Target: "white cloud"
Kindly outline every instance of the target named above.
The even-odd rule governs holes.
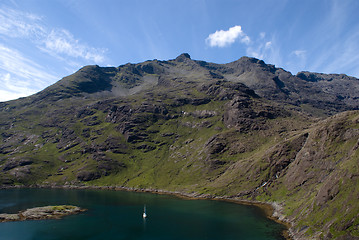
[[[49,74],[39,65],[24,57],[21,53],[16,50],[8,48],[0,44],[0,69],[17,76],[26,79],[33,79],[37,82],[42,84],[46,82],[45,79],[54,80],[55,77],[53,75]],[[40,82],[40,80],[43,81],[44,82]]]
[[[243,43],[248,44],[251,42],[250,38],[242,31],[242,27],[238,25],[233,27],[232,27],[227,30],[218,30],[214,33],[211,34],[207,37],[206,42],[209,46],[214,47],[223,47],[228,46],[232,44],[238,39]]]
[[[273,45],[272,41],[266,41],[268,42],[262,41],[264,40],[260,38],[259,40],[247,47],[246,52],[246,53],[248,56],[256,58],[266,60],[264,59],[268,58],[273,49],[272,50],[272,45]]]
[[[98,63],[103,62],[104,60],[104,54],[105,50],[93,48],[81,43],[77,40],[74,37],[69,31],[63,29],[59,30],[53,30],[49,33],[44,41],[44,45],[39,48],[49,53],[62,54],[76,58],[80,58]]]
[[[265,49],[267,49],[271,48],[272,44],[272,43],[273,42],[269,41],[265,43]]]
[[[1,90],[0,88],[0,102],[3,102],[15,99],[26,96],[27,96],[29,95],[25,95],[20,93],[15,93],[4,90]]]
[[[298,57],[305,57],[306,53],[306,51],[304,50],[296,50],[291,53]]]
[[[250,40],[249,36],[243,36],[240,41],[243,43],[248,44],[246,45],[250,44],[251,40]]]
[[[0,9],[0,33],[8,37],[25,38],[29,38],[33,39],[41,36],[45,34],[45,30],[40,23],[41,17],[31,14],[7,8],[2,8],[4,9]]]
[[[276,39],[274,35],[270,35],[270,40],[268,40],[267,34],[263,32],[261,33],[260,33],[258,38],[251,42],[251,44],[247,46],[246,51],[247,56],[257,58],[265,61],[268,63],[279,65],[282,65],[281,49],[278,46]]]
[[[227,31],[223,30],[216,31],[215,33],[210,34],[206,40],[207,44],[212,47],[223,47],[228,46],[232,44],[237,40],[245,44],[245,47],[247,56],[265,60],[279,59],[279,50],[274,49],[273,45],[274,39],[269,41],[266,36],[267,36],[265,32],[261,32],[258,38],[253,40],[246,34],[242,31],[242,27],[238,25],[230,28]]]
[[[256,49],[252,47],[248,47],[246,50],[246,54],[250,57],[258,58],[259,59],[263,59],[263,54],[261,53],[261,49],[257,48]]]
[[[2,101],[6,101],[22,97],[28,96],[37,92],[37,90],[36,89],[32,89],[29,85],[30,83],[14,78],[9,73],[3,74],[5,75],[0,74],[0,79],[1,77],[0,83],[2,84],[2,88],[4,89],[0,89],[0,102]]]
[[[288,70],[295,74],[300,71],[308,70],[307,68],[306,70],[307,55],[307,51],[302,49],[299,49],[292,51],[287,57],[286,63],[284,67]]]
[[[0,34],[6,37],[29,39],[35,46],[51,55],[68,62],[69,58],[76,58],[86,62],[83,64],[96,63],[102,63],[105,59],[105,50],[91,47],[84,43],[82,43],[73,36],[68,30],[62,29],[55,29],[47,27],[42,21],[43,18],[34,14],[10,9],[0,9]]]
[[[49,73],[43,67],[33,62],[24,56],[19,52],[13,49],[8,48],[0,44],[0,84],[1,88],[0,93],[0,101],[10,100],[15,98],[27,96],[34,93],[43,88],[47,86],[47,82],[53,82],[59,78]]]
[[[307,70],[311,71],[327,73],[344,73],[359,78],[359,46],[358,42],[359,36],[359,23],[356,16],[356,10],[353,6],[358,4],[356,0],[348,1],[332,0],[328,2],[329,11],[323,16],[321,23],[312,27],[316,27],[311,31],[316,33],[316,36],[311,36],[307,54],[306,54],[309,64],[306,66]]]
[[[65,63],[62,68],[66,69],[96,63],[101,63],[105,61],[105,50],[89,46],[79,40],[68,30],[52,28],[45,24],[43,17],[30,13],[4,7],[0,9],[0,40],[4,40],[2,44],[0,42],[0,101],[9,100],[30,95],[44,88],[60,78],[55,75],[41,65],[35,62],[37,56],[31,57],[32,60],[23,53],[5,44],[5,42],[10,43],[13,39],[22,41],[26,41],[27,50],[31,51],[40,49],[50,56]]]
[[[339,41],[335,44],[332,45],[328,48],[326,53],[323,53],[322,57],[316,59],[319,61],[314,63],[317,68],[321,71],[327,73],[345,73],[354,76],[358,78],[359,76],[358,61],[359,63],[359,47],[357,39],[359,38],[359,31],[356,31],[343,42]],[[359,30],[359,27],[356,29]]]

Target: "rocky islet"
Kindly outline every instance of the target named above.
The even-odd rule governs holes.
[[[59,219],[65,216],[70,215],[77,214],[86,211],[86,210],[76,206],[68,205],[57,205],[55,206],[49,206],[30,208],[23,211],[21,211],[16,214],[10,214],[4,213],[0,214],[0,222],[17,221],[34,220],[55,219]]]

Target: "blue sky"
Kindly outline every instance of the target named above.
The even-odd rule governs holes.
[[[118,66],[129,62],[134,63],[155,59],[164,60],[173,59],[185,52],[190,54],[192,59],[201,60],[218,63],[227,63],[238,59],[243,56],[255,57],[285,69],[295,74],[302,70],[329,73],[344,73],[359,78],[359,1],[355,0],[198,0],[39,0],[2,0],[0,4],[0,101],[4,101],[30,95],[41,90],[86,65],[95,64],[102,66]]]

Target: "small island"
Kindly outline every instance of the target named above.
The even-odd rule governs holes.
[[[18,221],[31,220],[55,219],[59,219],[64,216],[76,214],[86,211],[86,209],[83,209],[79,207],[70,205],[58,205],[56,206],[48,206],[31,208],[24,211],[20,211],[19,213],[15,214],[11,214],[3,213],[5,214],[0,214],[0,222]]]

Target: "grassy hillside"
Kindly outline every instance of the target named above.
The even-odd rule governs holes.
[[[244,200],[271,202],[278,206],[281,217],[293,223],[292,233],[300,239],[310,238],[323,239],[342,239],[359,238],[358,222],[359,204],[358,159],[359,111],[344,112],[325,119],[324,116],[337,109],[335,103],[327,99],[329,110],[317,107],[318,102],[312,101],[293,103],[294,95],[290,84],[293,78],[279,89],[276,87],[283,77],[284,72],[257,60],[246,59],[227,65],[219,65],[192,60],[185,54],[176,59],[166,62],[153,61],[135,65],[129,64],[114,68],[87,67],[31,97],[0,104],[0,185],[58,185],[119,186],[139,189],[143,188],[158,189]],[[265,80],[271,87],[268,91],[279,91],[276,96],[262,97],[266,90],[254,91],[243,84],[239,80],[256,81],[269,76],[258,70],[258,66],[265,72],[282,75],[275,81],[271,78]],[[245,65],[250,62],[256,65]]]

